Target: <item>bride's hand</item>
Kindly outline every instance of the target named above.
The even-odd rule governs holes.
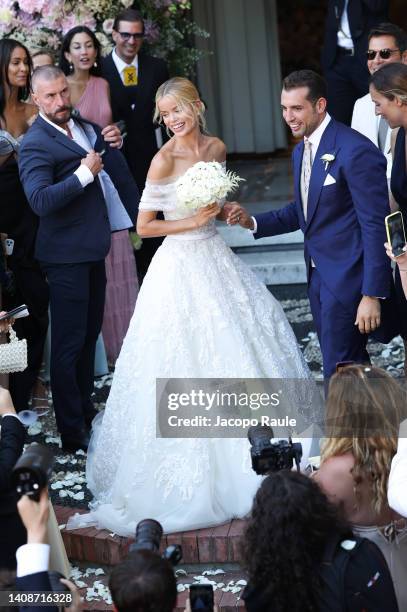
[[[212,219],[216,217],[219,213],[221,209],[219,205],[216,202],[199,209],[193,218],[195,223],[195,227],[199,228],[205,225]]]

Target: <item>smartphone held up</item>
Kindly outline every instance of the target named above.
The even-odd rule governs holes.
[[[402,213],[399,210],[385,217],[385,223],[388,242],[395,258],[405,253],[405,249],[407,245]]]

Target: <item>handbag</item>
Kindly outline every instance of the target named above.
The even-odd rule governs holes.
[[[0,373],[6,373],[19,372],[25,370],[27,367],[27,343],[26,339],[18,339],[17,334],[10,325],[8,330],[9,336],[9,342],[4,344],[0,344]]]

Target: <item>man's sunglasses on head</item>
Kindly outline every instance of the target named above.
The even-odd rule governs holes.
[[[390,49],[386,48],[378,51],[370,50],[366,51],[367,59],[370,61],[375,59],[377,55],[378,54],[379,54],[381,58],[385,60],[390,58],[393,53],[396,53],[400,51],[399,49]]]
[[[117,32],[121,37],[124,40],[130,40],[132,37],[134,40],[141,39],[144,37],[144,33],[137,33],[121,32]]]

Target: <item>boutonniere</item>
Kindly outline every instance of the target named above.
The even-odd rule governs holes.
[[[322,155],[320,159],[325,163],[325,171],[327,171],[329,164],[333,162],[335,159],[335,154],[327,153],[323,155]]]

